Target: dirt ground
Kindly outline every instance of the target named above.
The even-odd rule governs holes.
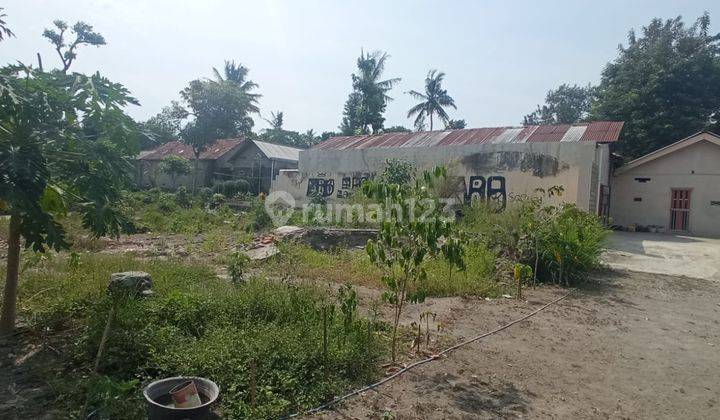
[[[376,419],[381,418],[413,419],[540,418],[720,418],[720,282],[709,280],[615,270],[604,270],[594,274],[586,284],[564,300],[533,317],[508,329],[462,348],[441,359],[421,366],[393,381],[312,418]],[[546,286],[525,290],[525,300],[497,299],[432,298],[422,304],[408,306],[402,322],[407,327],[426,311],[437,314],[432,326],[433,338],[441,337],[434,350],[491,330],[523,316],[565,293],[568,289]],[[54,395],[44,376],[62,374],[62,366],[57,366],[58,352],[47,339],[24,334],[11,341],[0,340],[0,418],[26,418],[24,407],[45,413],[44,418],[58,418],[61,414],[50,411]],[[127,241],[104,244],[104,252],[136,252],[154,257],[187,255],[186,247],[199,246],[201,237],[189,241],[171,236],[138,235]],[[379,296],[379,290],[357,287],[364,308]],[[389,320],[389,308],[383,306],[382,315]],[[437,324],[443,325],[442,333],[434,332]],[[413,354],[412,360],[423,357]]]
[[[423,365],[374,391],[369,391],[334,410],[314,417],[355,419],[376,418],[421,419],[530,418],[679,418],[689,419],[716,418],[720,417],[720,287],[711,281],[620,271],[602,271],[571,296],[537,315],[506,330],[460,349],[445,358]],[[566,292],[561,288],[543,287],[527,291],[525,301],[503,300],[483,301],[457,298],[431,299],[422,305],[410,306],[404,324],[416,320],[421,311],[430,310],[438,314],[436,320],[445,324],[445,332],[458,341],[493,329],[532,311]]]

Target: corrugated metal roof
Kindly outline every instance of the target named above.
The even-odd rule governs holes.
[[[617,141],[624,122],[602,121],[596,122],[558,125],[513,127],[490,127],[470,129],[404,133],[388,133],[376,135],[369,135],[334,137],[314,146],[313,149],[354,149],[377,148],[406,147],[432,147],[495,143],[558,142],[587,141],[605,143]]]
[[[191,146],[179,141],[173,141],[164,144],[153,150],[148,153],[142,154],[139,157],[140,160],[162,160],[165,156],[174,155],[189,159],[194,159],[195,157]],[[234,139],[225,139],[217,140],[209,145],[198,157],[202,160],[215,160],[242,144],[244,140],[240,138]]]
[[[263,142],[253,140],[253,142],[262,152],[268,158],[274,160],[292,161],[297,162],[299,159],[299,153],[301,149],[286,146]]]

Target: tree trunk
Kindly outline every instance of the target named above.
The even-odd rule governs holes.
[[[193,182],[192,193],[195,194],[196,192],[197,180],[198,172],[199,154],[196,154],[195,157],[193,175]]]
[[[433,131],[433,115],[431,112],[429,116],[430,118],[430,131]]]
[[[2,313],[0,317],[0,334],[5,334],[10,333],[14,330],[16,318],[16,305],[18,285],[20,254],[20,218],[18,214],[12,213],[10,219],[8,242],[8,250],[6,279],[4,291]]]

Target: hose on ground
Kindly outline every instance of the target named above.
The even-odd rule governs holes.
[[[396,378],[414,368],[440,358],[440,357],[469,344],[504,330],[518,323],[528,319],[549,307],[561,301],[566,298],[576,290],[574,288],[562,296],[546,304],[532,312],[522,317],[510,322],[491,331],[476,336],[452,346],[442,351],[427,358],[412,363],[377,382],[356,390],[319,406],[305,411],[299,412],[283,417],[285,419],[297,417],[301,415],[314,414],[327,409],[347,399],[367,391],[378,387]]]

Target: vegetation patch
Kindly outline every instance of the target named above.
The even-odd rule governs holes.
[[[196,375],[213,379],[222,388],[221,413],[226,418],[273,418],[320,403],[353,386],[363,384],[375,378],[377,365],[386,348],[382,323],[358,317],[351,293],[337,300],[318,288],[255,278],[237,285],[217,279],[209,267],[185,265],[169,261],[142,261],[127,255],[84,255],[77,261],[62,257],[43,260],[25,272],[20,298],[20,313],[35,330],[63,336],[63,361],[69,371],[61,379],[51,380],[62,409],[73,417],[84,417],[93,411],[102,418],[139,418],[143,416],[142,386],[155,378],[180,375]],[[141,269],[152,274],[155,296],[139,301],[128,301],[118,306],[105,353],[100,364],[101,376],[89,374],[111,304],[105,291],[111,272]]]

